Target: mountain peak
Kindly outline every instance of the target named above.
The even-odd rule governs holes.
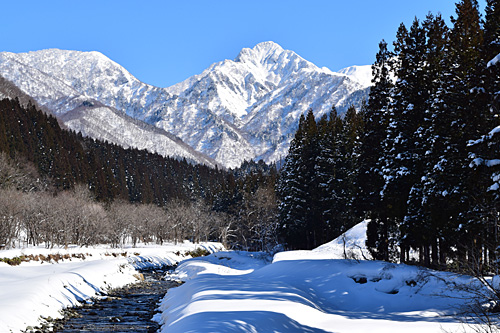
[[[357,66],[355,65],[340,70],[338,73],[348,76],[353,80],[365,87],[371,86],[372,74],[372,70],[370,65]]]
[[[35,64],[38,69],[46,69],[50,72],[53,72],[55,68],[61,68],[64,66],[74,67],[74,69],[81,69],[81,65],[83,64],[87,65],[91,63],[109,67],[119,67],[125,69],[102,53],[97,51],[86,51],[66,50],[54,48],[49,49],[44,49],[36,51],[30,51],[26,53],[19,53],[15,55],[17,59],[26,63]],[[83,66],[88,68],[89,70],[91,66]]]
[[[258,44],[252,48],[243,48],[238,55],[235,60],[237,62],[248,62],[264,64],[272,60],[274,63],[285,50],[281,46],[274,42],[270,41],[266,41]]]
[[[265,70],[261,73],[268,72],[272,76],[267,78],[275,83],[276,83],[285,77],[299,73],[304,70],[310,70],[314,71],[319,70],[315,65],[305,60],[293,51],[284,49],[278,44],[272,41],[262,42],[251,48],[243,48],[235,61],[237,63],[252,67],[256,67]]]
[[[267,53],[272,52],[283,52],[284,50],[280,45],[272,41],[267,41],[259,43],[253,48],[254,51]]]

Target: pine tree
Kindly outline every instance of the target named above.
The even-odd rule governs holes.
[[[409,245],[420,253],[422,264],[429,263],[429,245],[431,249],[432,264],[438,265],[440,261],[444,263],[445,259],[439,257],[438,249],[440,241],[440,232],[442,228],[436,221],[442,220],[439,216],[440,211],[439,207],[433,207],[428,199],[433,185],[433,180],[429,175],[438,161],[439,155],[443,148],[439,144],[443,142],[442,133],[435,131],[441,127],[439,123],[450,121],[440,115],[445,84],[443,75],[444,59],[448,45],[448,28],[440,15],[435,16],[430,13],[422,25],[426,35],[426,49],[423,69],[425,86],[428,95],[421,125],[418,132],[421,137],[420,159],[421,167],[420,178],[415,181],[410,191],[408,202],[408,211],[401,229],[402,237]],[[408,254],[403,252],[402,261],[408,258]]]
[[[371,220],[368,226],[367,235],[367,245],[376,259],[389,259],[387,219],[385,212],[382,208],[380,195],[384,182],[382,175],[382,168],[381,159],[384,155],[382,144],[386,136],[387,121],[387,111],[390,101],[390,96],[393,85],[391,78],[392,53],[388,51],[386,42],[382,40],[379,44],[379,50],[376,56],[376,60],[372,67],[373,78],[367,106],[363,111],[365,129],[359,156],[359,171],[357,180],[358,190],[356,211],[361,215],[366,214]]]
[[[344,219],[344,230],[350,227],[359,221],[361,221],[363,217],[358,215],[355,208],[358,185],[359,163],[359,158],[362,141],[361,141],[364,134],[364,129],[363,114],[357,111],[355,107],[351,105],[346,112],[343,119],[342,129],[343,133],[342,137],[345,148],[344,158],[345,162],[344,164],[346,177],[343,185],[346,198],[346,207]],[[362,109],[366,106],[363,104]]]
[[[410,190],[420,176],[422,167],[421,160],[424,154],[423,147],[423,121],[428,97],[426,89],[422,89],[425,85],[425,74],[423,70],[425,62],[425,33],[418,20],[415,19],[409,32],[402,23],[398,31],[395,46],[396,65],[394,69],[398,78],[392,92],[392,99],[388,109],[389,124],[384,142],[386,153],[384,157],[383,175],[385,182],[382,193],[382,197],[391,230],[405,229],[403,222],[407,212],[407,204]],[[405,237],[399,241],[403,254],[407,247],[411,245],[411,240]],[[401,238],[396,233],[394,237]]]
[[[336,169],[334,164],[336,149],[334,138],[334,132],[333,123],[326,114],[317,122],[318,134],[318,152],[315,163],[314,172],[315,182],[317,185],[317,200],[315,204],[318,214],[319,222],[322,226],[324,236],[331,237],[335,222],[334,201],[337,195],[332,185],[336,174]],[[333,108],[330,114],[330,119],[337,116],[336,110]]]
[[[469,217],[483,232],[482,239],[484,256],[480,259],[479,266],[494,267],[498,271],[498,257],[497,252],[499,244],[499,223],[498,219],[499,213],[498,209],[500,200],[499,190],[500,186],[500,169],[497,162],[500,157],[499,114],[500,101],[498,97],[500,93],[500,66],[496,61],[492,61],[496,56],[500,56],[500,10],[498,1],[488,1],[486,12],[486,18],[484,26],[484,34],[483,59],[488,64],[483,68],[484,91],[487,97],[485,114],[490,120],[491,131],[478,140],[473,141],[470,145],[470,153],[473,183],[470,189],[476,194],[469,210]]]
[[[324,224],[321,219],[320,215],[320,211],[317,206],[319,200],[318,181],[315,176],[315,169],[317,157],[319,153],[319,137],[317,125],[313,111],[309,110],[305,118],[304,137],[304,143],[302,151],[302,167],[303,179],[305,180],[304,187],[307,194],[306,201],[306,228],[305,232],[306,244],[306,249],[311,249],[321,244],[324,236]]]
[[[320,213],[319,219],[323,232],[322,243],[337,237],[351,226],[352,222],[350,199],[349,177],[347,149],[345,133],[343,130],[343,123],[335,108],[333,107],[328,119],[326,115],[319,120],[317,128],[319,133],[318,146],[319,151],[316,157],[315,168],[315,183],[318,184],[318,195],[315,201],[317,208]]]
[[[478,69],[482,64],[480,53],[482,42],[482,31],[480,25],[480,17],[475,0],[464,0],[456,5],[457,17],[452,19],[453,25],[449,35],[449,45],[444,59],[442,96],[436,106],[433,128],[434,134],[433,150],[436,155],[435,163],[427,176],[429,185],[426,190],[429,204],[431,208],[433,223],[438,226],[442,241],[440,245],[440,251],[444,254],[450,253],[451,247],[457,247],[460,251],[459,256],[463,259],[466,255],[463,249],[469,247],[476,229],[467,223],[467,208],[471,204],[469,192],[470,168],[468,169],[467,144],[470,139],[477,138],[481,127],[482,109],[476,104],[477,88],[480,84]],[[445,241],[453,239],[452,243]]]
[[[305,117],[301,115],[297,132],[291,142],[288,154],[286,158],[276,185],[276,192],[279,200],[278,207],[278,216],[280,221],[281,233],[288,247],[293,248],[304,248],[307,246],[304,233],[307,227],[307,194],[304,160],[303,161],[304,152],[303,152],[306,139],[305,131],[306,123]]]

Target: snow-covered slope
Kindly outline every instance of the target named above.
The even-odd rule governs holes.
[[[298,260],[305,259],[310,260],[314,259],[318,260],[327,259],[342,259],[369,260],[373,259],[369,251],[366,246],[366,241],[367,225],[369,220],[366,220],[356,225],[337,238],[312,250],[300,250],[281,252],[274,255],[273,262],[292,260]]]
[[[89,99],[84,96],[61,80],[38,69],[31,65],[32,61],[23,62],[23,54],[4,53],[0,53],[0,74],[6,79],[14,84],[22,91],[28,95],[33,97],[39,104],[44,106],[51,110],[56,115],[62,114],[73,109]]]
[[[76,90],[60,77],[53,73],[47,74],[60,63],[65,63],[51,58],[53,54],[59,55],[58,59],[71,59],[71,56],[64,57],[60,55],[67,53],[69,55],[82,52],[77,52],[54,50],[47,50],[22,54],[0,53],[0,70],[1,82],[7,82],[1,85],[0,90],[1,97],[7,97],[20,96],[27,99],[23,96],[31,96],[44,111],[52,113],[69,128],[91,137],[115,143],[125,147],[133,147],[176,158],[185,158],[189,161],[214,166],[216,164],[214,160],[196,151],[173,135],[146,123],[137,120],[117,110],[113,107],[100,102],[90,94]],[[93,82],[99,82],[97,73],[96,78],[88,77]],[[84,68],[85,64],[81,63],[74,68]],[[75,66],[73,62],[69,60],[70,65]],[[104,90],[106,88],[102,87],[98,89]],[[33,67],[36,63],[38,68]]]
[[[99,104],[94,105],[80,106],[59,117],[69,128],[82,133],[82,135],[119,144],[125,148],[134,147],[134,148],[143,149],[166,156],[181,157],[192,163],[201,163],[215,168],[216,162],[207,156],[196,151],[177,137],[163,130],[135,119],[112,108]]]
[[[167,89],[174,97],[175,105],[167,105],[162,112],[150,116],[157,125],[171,131],[182,138],[189,132],[190,128],[173,128],[170,120],[175,113],[188,114],[194,109],[202,110],[197,117],[218,117],[235,125],[244,135],[240,136],[210,136],[210,147],[200,145],[199,138],[190,142],[196,149],[211,149],[209,155],[219,160],[218,156],[223,148],[231,148],[235,151],[225,151],[225,156],[233,160],[221,162],[237,165],[247,158],[263,159],[267,162],[273,162],[286,155],[292,137],[296,130],[300,115],[312,107],[317,117],[329,112],[332,106],[336,106],[339,112],[343,112],[352,104],[358,105],[367,95],[371,74],[370,66],[357,66],[335,73],[325,68],[319,68],[291,51],[285,50],[274,42],[263,42],[250,49],[244,48],[234,61],[226,60],[214,64],[202,73]],[[226,141],[233,141],[231,145],[227,145]],[[244,149],[243,154],[236,149]],[[203,143],[208,140],[201,138]]]
[[[165,90],[143,83],[130,74],[126,69],[111,60],[99,52],[86,52],[51,49],[33,52],[15,54],[9,53],[0,53],[0,61],[6,58],[11,59],[28,66],[48,75],[53,79],[73,89],[79,95],[83,95],[89,98],[97,100],[103,104],[124,111],[129,115],[139,119],[143,109],[149,109],[156,100],[164,101],[170,97]],[[55,85],[51,80],[49,85]]]
[[[339,259],[345,257],[343,247],[344,241],[342,237],[311,251],[294,251],[277,253],[271,264],[265,254],[242,252],[219,252],[210,256],[186,260],[177,267],[175,274],[166,276],[185,281],[182,286],[169,290],[159,307],[161,313],[153,318],[162,324],[161,332],[369,332],[478,332],[486,328],[475,324],[481,322],[476,318],[460,317],[460,313],[470,313],[471,305],[475,302],[487,304],[489,291],[474,278],[445,272],[440,272],[414,266],[377,261]],[[362,223],[348,231],[348,237],[356,250],[355,241],[365,239],[366,223]]]
[[[312,108],[318,116],[329,112],[332,106],[336,106],[339,112],[345,111],[350,104],[358,105],[367,94],[371,74],[369,66],[353,66],[336,73],[324,68],[320,68],[273,42],[263,42],[250,49],[244,48],[234,60],[225,60],[214,64],[200,74],[168,88],[159,88],[144,83],[135,78],[122,67],[98,52],[67,51],[54,49],[18,54],[0,53],[0,73],[44,106],[61,115],[80,106],[87,99],[98,101],[103,105],[120,111],[132,117],[174,134],[196,150],[208,155],[227,167],[238,167],[245,159],[262,159],[270,163],[285,155],[301,114]]]

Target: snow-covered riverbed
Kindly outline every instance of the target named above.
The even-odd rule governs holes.
[[[200,246],[190,243],[160,246],[146,246],[131,248],[113,249],[104,247],[90,248],[48,249],[40,248],[19,249],[4,251],[0,251],[0,258],[11,258],[22,255],[42,255],[46,257],[50,254],[57,254],[71,258],[51,263],[40,261],[23,262],[18,266],[11,266],[0,261],[0,332],[17,332],[39,324],[41,317],[48,317],[57,318],[61,317],[60,310],[66,307],[77,305],[91,298],[102,294],[110,288],[116,288],[137,281],[137,268],[159,265],[172,265],[186,258],[183,254]],[[216,243],[200,245],[213,251],[221,249],[221,245]],[[81,258],[81,254],[85,255],[85,259]]]
[[[154,318],[162,324],[162,332],[385,332],[472,332],[471,326],[463,325],[455,315],[471,300],[472,295],[458,290],[457,286],[474,284],[473,278],[409,266],[361,259],[370,257],[364,247],[365,223],[361,223],[342,237],[311,251],[278,252],[274,257],[261,253],[235,252],[215,252],[207,257],[188,259],[180,255],[196,246],[190,243],[159,247],[155,246],[114,250],[103,248],[58,250],[59,253],[86,253],[86,259],[74,259],[51,264],[34,261],[13,267],[0,262],[0,332],[15,332],[37,324],[40,317],[60,317],[60,309],[80,303],[111,287],[118,287],[136,280],[137,268],[163,264],[168,265],[184,260],[169,278],[187,281],[182,286],[169,290],[160,305],[160,312]],[[54,250],[24,249],[23,254],[49,254]],[[0,251],[0,258],[17,256],[20,252]],[[222,249],[220,244],[204,244],[213,251]],[[355,259],[342,259],[347,255]]]

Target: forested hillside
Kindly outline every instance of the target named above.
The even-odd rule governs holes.
[[[49,176],[57,189],[68,189],[76,183],[88,183],[98,200],[126,199],[134,202],[164,204],[171,199],[203,198],[207,195],[213,193],[216,186],[223,185],[228,174],[202,165],[191,165],[184,161],[168,158],[142,150],[132,149],[124,149],[118,146],[84,137],[71,131],[61,129],[56,119],[39,111],[31,105],[24,109],[17,101],[7,100],[0,101],[0,150],[12,156],[21,155],[37,166],[41,174]]]
[[[372,68],[374,85],[365,106],[340,121],[333,112],[329,119],[315,121],[311,114],[302,119],[278,182],[279,213],[283,234],[291,246],[313,248],[328,238],[336,236],[356,221],[369,217],[367,244],[375,258],[405,262],[416,260],[426,266],[445,267],[451,262],[463,266],[486,269],[497,263],[499,188],[499,115],[500,67],[497,56],[500,52],[500,9],[497,1],[489,1],[483,20],[475,0],[463,0],[456,4],[456,13],[449,28],[440,15],[429,14],[422,22],[416,18],[410,28],[401,23],[391,50],[383,40]],[[299,237],[307,233],[307,240]]]
[[[86,245],[102,242],[117,245],[127,239],[162,242],[166,240],[219,240],[230,246],[246,248],[267,248],[276,244],[273,210],[275,206],[273,188],[277,170],[262,163],[245,162],[243,169],[232,172],[196,165],[135,149],[128,149],[82,136],[61,128],[55,118],[38,110],[32,105],[23,108],[17,100],[5,99],[0,101],[0,139],[1,167],[0,188],[4,202],[0,228],[0,244],[5,246],[21,240],[33,244],[44,243],[48,246],[72,243]]]

